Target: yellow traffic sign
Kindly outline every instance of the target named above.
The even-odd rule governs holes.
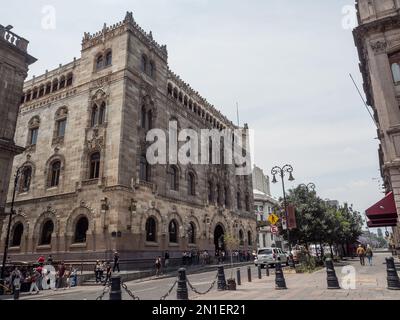
[[[268,220],[272,225],[276,225],[279,220],[279,217],[276,215],[272,213],[272,214],[269,215]]]

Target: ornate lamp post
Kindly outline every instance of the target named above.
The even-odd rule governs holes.
[[[0,294],[4,292],[3,289],[2,285],[4,285],[4,278],[5,270],[7,259],[8,252],[9,242],[11,227],[12,217],[14,213],[14,206],[16,191],[18,183],[18,180],[22,172],[23,172],[24,166],[17,168],[17,170],[15,176],[14,183],[14,187],[12,199],[8,225],[7,230],[5,246],[4,245],[3,259],[0,278]]]
[[[289,254],[290,258],[289,263],[291,267],[293,266],[292,253],[292,249],[290,239],[290,233],[288,224],[288,220],[287,203],[286,198],[285,185],[284,181],[285,173],[286,173],[290,174],[289,175],[288,181],[293,181],[295,180],[292,173],[293,173],[293,168],[292,166],[287,164],[281,168],[281,167],[277,166],[272,169],[271,173],[273,177],[272,183],[277,183],[276,175],[279,175],[281,178],[283,193],[284,205],[286,222],[287,224],[287,236],[288,240]]]
[[[310,182],[312,183],[308,183],[307,185],[305,184],[300,184],[299,187],[305,187],[303,188],[307,189],[307,191],[315,191],[316,187],[314,183]]]

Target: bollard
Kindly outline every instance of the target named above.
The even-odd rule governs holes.
[[[240,268],[237,268],[237,282],[240,287],[241,284],[241,273]]]
[[[111,279],[111,288],[109,296],[109,300],[122,300],[121,285],[121,277],[119,276],[112,276]]]
[[[218,291],[222,291],[226,290],[226,285],[227,287],[226,280],[224,272],[224,267],[225,266],[222,265],[218,266]]]
[[[187,277],[186,279],[186,269],[184,268],[182,268],[178,270],[178,277],[177,296],[177,300],[188,300]]]
[[[258,279],[262,279],[262,274],[261,265],[258,265]]]
[[[248,276],[248,282],[252,282],[251,271],[251,267],[249,266],[247,270]]]
[[[327,272],[327,279],[328,289],[340,289],[340,287],[336,273],[334,267],[333,262],[331,258],[327,258],[325,261],[326,268]]]
[[[391,290],[400,290],[400,282],[399,277],[397,273],[393,257],[389,257],[391,258],[386,258],[387,270],[387,277],[388,289]]]
[[[269,269],[269,265],[267,263],[266,266],[266,276],[269,277],[270,275]]]
[[[281,263],[276,263],[275,266],[275,285],[276,283],[275,289],[278,290],[282,290],[287,289],[286,284],[286,282],[283,273]]]

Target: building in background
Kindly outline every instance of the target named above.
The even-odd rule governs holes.
[[[254,206],[254,210],[257,217],[258,231],[258,247],[275,247],[282,248],[283,244],[283,237],[271,233],[271,228],[268,219],[269,215],[273,212],[274,207],[278,206],[279,202],[271,196],[270,185],[270,181],[268,176],[264,175],[263,171],[260,167],[255,166],[253,170],[253,182]]]
[[[20,167],[25,167],[18,186],[15,217],[12,222],[10,255],[14,261],[35,261],[38,255],[52,254],[54,258],[69,261],[88,261],[110,259],[114,250],[119,252],[122,261],[129,262],[131,267],[141,264],[153,265],[154,258],[168,249],[172,259],[180,257],[183,250],[209,250],[210,254],[224,249],[224,235],[229,233],[240,239],[240,250],[251,250],[255,249],[256,221],[253,212],[253,188],[250,176],[237,176],[235,164],[149,165],[146,154],[149,143],[145,141],[147,132],[155,127],[167,132],[170,121],[177,121],[179,129],[236,129],[237,127],[178,76],[169,69],[167,47],[159,44],[135,22],[132,13],[127,12],[124,20],[93,34],[85,33],[82,42],[81,57],[25,82],[15,137],[17,143],[26,147],[25,151],[14,159],[13,173]],[[2,245],[6,237],[2,232]]]
[[[37,60],[27,53],[28,43],[30,42],[10,31],[12,26],[3,27],[0,23],[0,231],[2,228],[2,221],[4,220],[5,208],[13,160],[15,155],[22,153],[25,150],[20,146],[16,145],[14,141],[14,136],[21,97],[23,90],[24,81],[27,76],[28,66]]]
[[[380,227],[393,227],[395,246],[400,248],[400,236],[398,224],[398,211],[400,207],[400,0],[357,0],[356,5],[359,25],[354,31],[354,36],[360,59],[360,68],[364,83],[364,89],[367,99],[367,104],[372,107],[377,128],[377,135],[380,141],[379,154],[380,168],[386,190],[386,197],[370,208],[366,212],[368,219],[368,226],[373,228]]]

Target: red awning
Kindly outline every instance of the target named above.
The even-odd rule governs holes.
[[[397,220],[398,214],[397,216],[397,211],[395,202],[393,192],[389,192],[384,198],[368,209],[366,210],[366,214],[368,218],[372,221],[378,219],[392,219]]]
[[[391,220],[387,219],[389,220],[385,220],[385,222],[381,221],[372,221],[372,220],[367,222],[368,227],[371,228],[388,227],[393,227],[397,226],[397,220]]]

